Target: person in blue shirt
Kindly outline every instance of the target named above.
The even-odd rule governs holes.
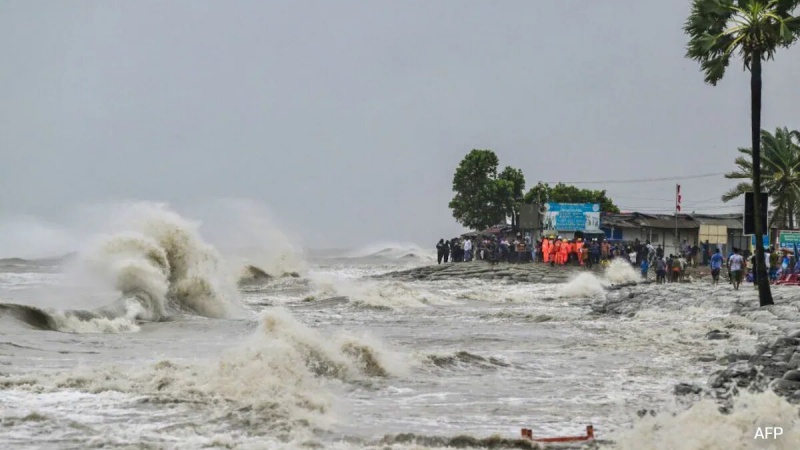
[[[715,252],[712,256],[710,260],[711,271],[712,277],[712,285],[718,285],[720,272],[723,264],[723,258],[718,247]]]
[[[641,270],[642,277],[646,280],[648,280],[648,275],[649,267],[647,259],[643,259],[640,266]]]

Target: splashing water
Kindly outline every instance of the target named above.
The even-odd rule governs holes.
[[[636,283],[641,281],[641,275],[634,270],[630,264],[618,259],[614,259],[604,272],[603,277],[599,278],[593,273],[585,272],[580,274],[568,282],[559,286],[556,292],[557,297],[572,298],[591,297],[603,295],[608,287],[617,284],[623,284]]]
[[[632,430],[622,433],[614,438],[616,443],[606,448],[618,450],[643,450],[656,449],[689,450],[711,449],[752,450],[768,448],[778,450],[792,450],[800,448],[800,422],[797,407],[771,392],[767,392],[755,394],[744,392],[734,399],[733,411],[729,414],[724,414],[719,411],[719,405],[710,400],[703,400],[693,405],[688,409],[671,414],[661,414],[654,417],[647,417],[635,424]],[[755,438],[760,427],[780,427],[784,433],[779,438],[766,440]]]
[[[204,242],[198,232],[198,225],[189,222],[160,204],[137,204],[130,209],[133,219],[130,223],[134,230],[102,237],[94,243],[93,248],[78,260],[89,267],[90,271],[115,288],[124,298],[134,298],[142,303],[146,312],[137,318],[145,320],[159,320],[167,317],[169,307],[207,317],[224,318],[233,314],[239,298],[235,286],[227,285],[220,270],[221,257],[214,248]]]
[[[630,283],[634,283],[641,280],[640,274],[628,263],[620,259],[614,259],[606,269],[604,276],[610,282],[615,284]]]

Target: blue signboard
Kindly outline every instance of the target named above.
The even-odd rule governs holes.
[[[604,233],[600,228],[600,204],[584,203],[579,204],[567,203],[551,203],[544,204],[546,212],[543,215],[543,226],[544,230],[564,231],[582,231],[590,233]]]
[[[770,242],[769,235],[766,234],[762,236],[763,240],[763,246],[765,249],[770,247]],[[751,235],[751,246],[754,247],[756,246],[756,239],[755,235]]]

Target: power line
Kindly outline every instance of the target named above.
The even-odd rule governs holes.
[[[620,196],[612,195],[613,199],[619,199],[640,200],[665,201],[675,201],[675,198],[660,198],[638,197],[634,197]]]
[[[608,184],[631,183],[642,183],[653,182],[672,181],[705,178],[723,175],[725,173],[710,173],[708,174],[704,174],[688,176],[665,177],[661,178],[638,179],[620,180],[608,180],[586,181],[546,181],[541,183],[550,184],[556,184],[560,183],[569,184]]]
[[[624,210],[644,212],[653,212],[668,211],[665,213],[670,214],[674,213],[674,210],[670,210],[669,208],[647,206],[649,207],[639,207],[619,206],[620,210]],[[682,210],[697,210],[701,211],[706,210],[733,209],[733,208],[740,209],[744,207],[744,205],[714,206],[708,207],[699,206],[695,207],[687,207],[684,205],[682,205]]]

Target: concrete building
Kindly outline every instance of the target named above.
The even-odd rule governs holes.
[[[605,213],[602,217],[602,228],[605,232],[607,239],[627,241],[651,241],[654,245],[661,244],[667,254],[677,253],[678,249],[675,244],[681,244],[685,241],[690,244],[708,242],[713,250],[718,246],[725,254],[735,247],[750,251],[751,237],[743,234],[743,218],[741,214],[679,214],[678,216],[665,214],[648,214],[633,212],[619,214]],[[775,236],[778,231],[774,229],[770,231],[770,236]]]
[[[678,246],[685,242],[689,244],[709,242],[712,251],[718,247],[727,254],[734,246],[748,252],[751,248],[751,237],[743,234],[743,217],[741,213],[729,214],[677,214],[650,214],[635,212],[601,214],[601,228],[607,240],[632,242],[637,239],[642,242],[649,241],[655,245],[661,244],[667,254],[678,254]],[[535,240],[542,236],[541,214],[533,204],[521,215],[519,231],[530,234]],[[490,234],[508,234],[513,236],[509,227],[498,226],[483,233]],[[558,231],[554,232],[570,240],[575,234],[570,231]],[[769,233],[773,243],[778,230],[773,228]],[[584,235],[589,239],[595,235]]]

